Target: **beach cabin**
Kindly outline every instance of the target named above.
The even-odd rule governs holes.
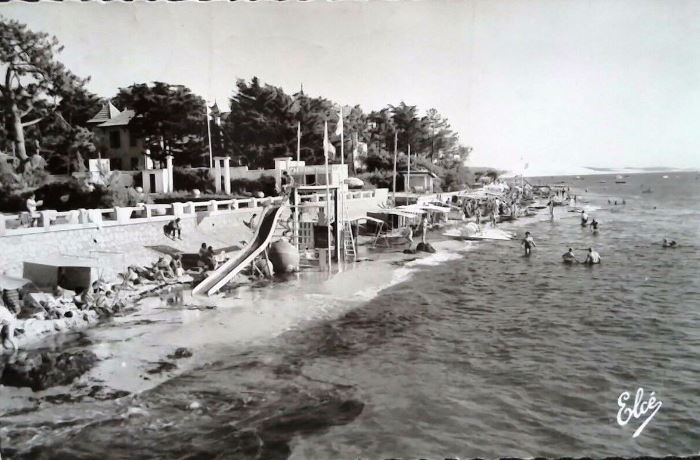
[[[404,182],[404,192],[423,193],[434,193],[435,187],[435,180],[437,177],[434,173],[424,170],[409,171],[405,170],[400,172]]]
[[[90,286],[93,281],[97,279],[97,270],[95,261],[92,259],[87,259],[68,257],[56,256],[54,257],[47,257],[41,260],[25,261],[23,264],[23,278],[32,281],[39,289],[51,289],[57,286],[78,292]]]

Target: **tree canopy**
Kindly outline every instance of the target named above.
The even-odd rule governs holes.
[[[133,135],[143,138],[154,159],[158,160],[169,154],[174,155],[175,164],[199,166],[205,164],[203,159],[206,154],[206,108],[204,99],[194,93],[188,88],[182,85],[174,85],[162,82],[154,82],[151,86],[145,83],[132,85],[126,88],[121,88],[113,100],[121,110],[128,109],[135,111],[135,115],[128,125]]]
[[[0,77],[0,106],[6,138],[22,165],[28,161],[25,134],[26,129],[39,123],[58,110],[64,99],[73,101],[80,99],[80,104],[64,103],[63,108],[70,112],[70,118],[80,118],[80,110],[76,105],[85,105],[91,103],[87,92],[79,93],[88,80],[79,78],[69,71],[55,56],[63,50],[56,38],[42,32],[33,32],[17,21],[0,17],[0,68],[4,78]]]

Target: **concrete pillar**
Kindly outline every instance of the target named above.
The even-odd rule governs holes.
[[[50,216],[51,212],[46,210],[41,210],[43,211],[39,211],[41,216],[40,223],[41,221],[41,227],[46,228],[50,227]]]
[[[211,200],[208,205],[208,213],[211,214],[216,213],[217,209],[217,205],[215,200]]]
[[[175,192],[174,186],[173,177],[173,156],[169,154],[166,158],[167,182],[167,186],[165,192],[166,193]]]
[[[219,161],[217,156],[217,158],[214,158],[214,168],[215,192],[220,194],[221,190],[221,166]]]
[[[190,202],[185,203],[184,213],[187,214],[195,214],[195,208],[194,203],[190,201]]]
[[[125,224],[129,222],[132,213],[132,209],[130,208],[114,207],[118,224]]]
[[[224,190],[226,194],[231,194],[231,189],[230,166],[230,157],[223,157],[223,174],[224,186]]]
[[[79,223],[81,224],[85,224],[89,223],[88,211],[84,208],[80,208],[82,209],[79,209]]]
[[[175,202],[173,203],[172,204],[173,212],[173,216],[176,218],[181,218],[184,214],[184,204],[179,202]]]

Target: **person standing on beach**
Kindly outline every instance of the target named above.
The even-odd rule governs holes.
[[[481,217],[481,209],[480,205],[478,205],[476,206],[475,215],[475,220],[477,225],[480,225]]]
[[[550,213],[550,220],[554,221],[554,200],[552,199],[549,200],[548,205]]]
[[[421,233],[422,243],[426,245],[428,223],[426,214],[421,215],[421,220],[419,224],[419,230]]]
[[[536,245],[533,238],[530,233],[531,232],[526,232],[525,234],[525,238],[522,240],[521,245],[524,246],[525,251],[525,255],[528,256],[531,254],[532,247],[536,247]]]

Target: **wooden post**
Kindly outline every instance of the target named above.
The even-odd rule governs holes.
[[[393,206],[396,206],[396,201],[395,197],[396,191],[396,185],[397,163],[397,156],[398,136],[398,132],[395,132],[394,147],[394,153],[393,176],[393,190],[392,194]]]

